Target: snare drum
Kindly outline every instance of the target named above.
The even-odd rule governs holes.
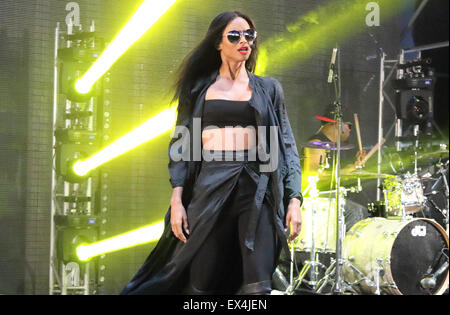
[[[433,220],[418,218],[407,220],[390,220],[382,218],[370,218],[359,222],[352,227],[344,239],[343,257],[366,277],[370,281],[366,280],[348,264],[344,264],[343,271],[344,279],[351,284],[358,283],[353,287],[358,292],[368,294],[374,294],[376,290],[377,277],[379,282],[381,293],[399,295],[443,294],[447,287],[449,279],[448,269],[437,277],[435,287],[429,292],[421,287],[421,281],[428,272],[429,268],[438,262],[433,272],[445,262],[445,256],[439,258],[440,254],[449,246],[448,236],[443,228]]]

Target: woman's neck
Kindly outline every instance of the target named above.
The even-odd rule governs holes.
[[[237,79],[241,78],[245,79],[247,74],[246,75],[245,66],[245,62],[238,62],[224,61],[226,62],[222,62],[222,64],[219,70],[219,73],[220,77],[225,78],[229,80],[235,81]]]

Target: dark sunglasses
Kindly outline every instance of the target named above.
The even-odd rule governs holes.
[[[251,29],[249,29],[242,31],[232,30],[228,32],[226,36],[228,39],[230,43],[235,44],[239,42],[243,34],[244,38],[245,36],[246,41],[251,42],[255,40],[257,36],[257,32],[255,30]]]

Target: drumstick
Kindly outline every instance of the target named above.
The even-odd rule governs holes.
[[[358,114],[356,113],[354,113],[355,127],[357,135],[358,144],[359,148],[359,151],[362,151],[362,144],[360,130],[359,122],[358,118]]]
[[[385,143],[386,139],[384,138],[382,138],[382,140],[374,146],[364,158],[361,164],[364,165],[371,156]]]

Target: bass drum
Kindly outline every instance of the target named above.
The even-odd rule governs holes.
[[[429,291],[422,288],[420,282],[427,273],[428,268],[434,265],[438,267],[444,263],[444,259],[441,255],[446,248],[448,252],[449,242],[445,230],[433,220],[420,218],[405,220],[390,220],[382,218],[370,218],[359,222],[352,227],[344,239],[343,257],[373,283],[363,280],[360,274],[345,263],[342,271],[346,282],[355,284],[354,289],[360,293],[367,294],[373,294],[377,291],[375,285],[378,277],[381,294],[400,295],[416,295],[443,294],[447,287],[449,279],[448,269],[437,278],[435,287]],[[434,267],[433,272],[439,268]]]

